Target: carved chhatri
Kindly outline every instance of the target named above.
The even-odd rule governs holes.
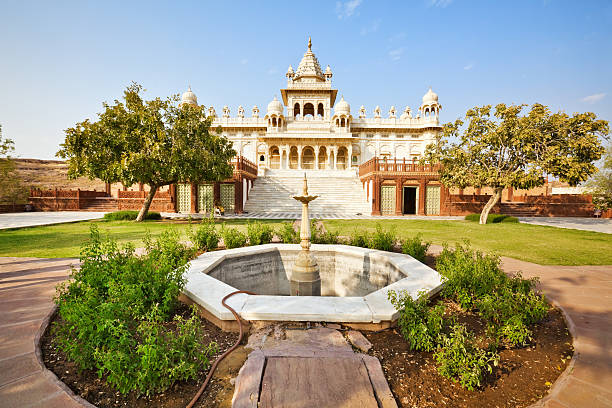
[[[297,257],[290,278],[290,292],[292,296],[321,296],[321,285],[319,268],[316,259],[310,251],[310,238],[311,236],[308,204],[319,196],[308,194],[308,190],[306,174],[304,174],[303,187],[302,195],[292,197],[302,203],[302,214],[300,236],[301,241],[300,243],[302,248]]]

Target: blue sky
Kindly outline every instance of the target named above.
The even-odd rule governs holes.
[[[475,105],[539,102],[569,113],[591,111],[606,120],[612,120],[612,1],[472,1],[450,0],[379,1],[367,0],[288,2],[174,1],[0,1],[0,120],[4,136],[16,141],[16,155],[22,157],[53,158],[64,137],[63,130],[101,111],[103,102],[121,97],[123,89],[133,80],[145,86],[149,98],[183,92],[190,83],[201,104],[219,109],[227,103],[234,116],[240,104],[249,112],[256,103],[262,110],[286,83],[284,75],[290,63],[295,69],[306,49],[307,37],[312,35],[313,49],[323,67],[329,64],[334,72],[333,83],[356,113],[360,105],[366,106],[369,116],[377,104],[386,113],[392,104],[400,111],[408,104],[415,111],[429,86],[438,93],[442,106],[441,121],[453,121]]]

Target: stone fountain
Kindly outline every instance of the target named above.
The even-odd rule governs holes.
[[[301,243],[300,241],[301,248],[291,272],[289,280],[290,282],[290,294],[293,296],[321,296],[321,281],[319,267],[315,257],[310,251],[310,240],[311,234],[310,229],[309,208],[308,210],[309,203],[319,196],[308,194],[308,188],[306,174],[304,174],[304,179],[302,195],[292,197],[302,203],[302,214],[300,235]]]

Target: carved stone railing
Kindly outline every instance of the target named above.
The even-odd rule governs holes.
[[[359,176],[361,177],[374,172],[414,173],[427,173],[438,172],[441,167],[439,164],[422,164],[410,160],[402,159],[382,159],[378,157],[374,157],[359,166]]]
[[[255,177],[257,176],[257,168],[256,164],[247,159],[242,156],[238,156],[236,159],[231,162],[234,167],[234,172],[244,172]]]

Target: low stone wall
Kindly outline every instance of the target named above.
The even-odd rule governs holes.
[[[0,213],[22,212],[26,211],[26,204],[0,204]]]
[[[515,196],[512,202],[498,202],[493,208],[491,212],[519,216],[575,217],[593,217],[595,209],[593,205],[591,196],[587,195],[571,195],[530,196]],[[485,204],[489,199],[490,195],[451,195],[448,205],[449,215],[458,216],[467,215],[471,213],[480,213]]]
[[[118,210],[141,210],[144,200],[145,199],[140,198],[119,198],[117,200]],[[154,198],[149,209],[150,211],[163,212],[174,212],[174,203],[168,198],[159,198],[161,199]]]

